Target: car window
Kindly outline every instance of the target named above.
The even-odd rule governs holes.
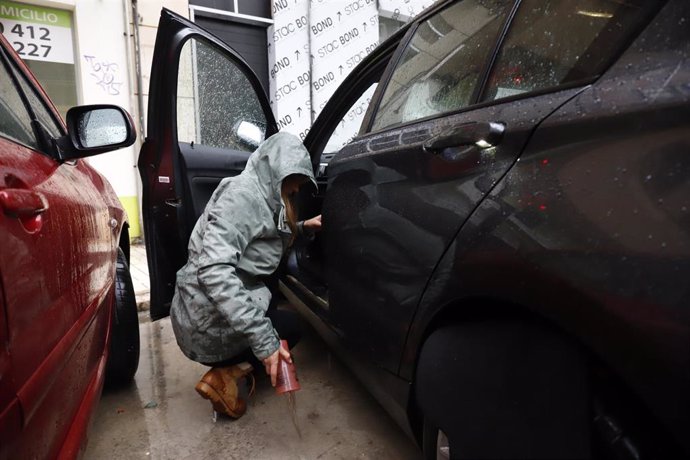
[[[184,44],[181,54],[178,75],[177,102],[177,121],[178,141],[199,144],[219,148],[252,152],[265,137],[267,121],[260,102],[250,81],[235,63],[213,47],[200,40],[192,38]]]
[[[504,0],[466,0],[448,7],[420,24],[403,53],[384,92],[372,126],[372,131],[463,108],[471,103],[481,77],[512,4]]]
[[[338,151],[355,137],[359,133],[362,122],[377,86],[378,86],[378,81],[370,85],[362,94],[359,98],[350,108],[329,138],[324,149],[323,153],[333,153]]]
[[[590,78],[600,74],[608,63],[648,14],[650,9],[655,7],[655,2],[639,0],[523,0],[499,53],[482,100],[492,100],[532,91],[540,90]]]
[[[63,130],[45,104],[39,97],[33,86],[22,73],[17,70],[16,73],[21,87],[28,99],[35,116],[41,123],[45,129],[49,132],[52,137],[57,139],[63,135]]]
[[[0,61],[0,134],[33,148],[37,149],[37,143],[31,125],[31,120],[28,112],[6,67]]]

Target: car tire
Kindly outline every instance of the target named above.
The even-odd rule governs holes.
[[[105,380],[107,386],[123,386],[131,383],[138,367],[140,348],[138,314],[132,281],[128,265],[122,249],[118,248],[118,254],[116,270],[115,297],[111,327],[111,336]]]
[[[425,459],[502,458],[590,458],[591,420],[589,385],[586,361],[578,346],[548,326],[537,322],[516,319],[478,321],[445,326],[433,332],[424,343],[420,351],[415,380],[415,399],[423,417],[422,445]],[[439,443],[439,434],[447,436],[449,456],[444,458],[443,445]]]

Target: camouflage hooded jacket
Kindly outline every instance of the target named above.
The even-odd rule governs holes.
[[[250,347],[256,358],[265,359],[279,348],[279,339],[270,321],[265,315],[271,296],[269,289],[257,278],[275,272],[288,242],[277,228],[283,206],[280,194],[282,180],[293,173],[305,175],[315,184],[309,153],[295,136],[279,132],[268,139],[250,156],[246,168],[240,175],[222,180],[193,229],[188,248],[188,263],[177,272],[175,293],[171,308],[172,325],[178,344],[185,355],[195,361],[205,363],[217,362],[232,358]]]

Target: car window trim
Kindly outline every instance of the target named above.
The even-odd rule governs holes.
[[[473,94],[469,106],[479,103],[484,94],[486,85],[499,53],[508,34],[512,27],[513,21],[522,3],[522,0],[515,0],[511,10],[508,14],[501,30],[495,42],[493,51],[492,51],[490,59],[487,60],[485,67]]]
[[[395,128],[461,112],[468,107],[476,107],[477,98],[483,94],[478,91],[479,85],[475,89],[472,95],[470,104],[458,110],[437,114],[384,128],[376,131],[371,130],[383,96],[393,74],[404,52],[421,24],[442,11],[458,3],[450,1],[431,9],[412,24],[406,35],[402,38],[387,67],[383,74],[373,98],[369,109],[365,115],[366,129],[363,124],[358,137],[367,134],[384,132],[391,128]],[[491,69],[517,10],[522,0],[513,0],[513,5],[506,18],[494,45],[491,56],[484,67],[478,81],[483,83],[487,81]]]
[[[382,98],[393,74],[403,54],[422,21],[420,19],[411,24],[408,30],[401,39],[396,49],[393,53],[389,61],[387,66],[382,75],[377,88],[372,98],[369,108],[365,114],[362,125],[357,137],[371,133],[372,126],[379,108]],[[427,15],[424,17],[424,21],[429,16]]]

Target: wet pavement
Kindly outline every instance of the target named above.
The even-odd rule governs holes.
[[[222,417],[213,423],[211,405],[196,394],[193,387],[208,368],[185,358],[176,345],[169,319],[151,323],[145,313],[140,313],[141,357],[134,384],[130,388],[104,392],[89,437],[85,459],[355,459],[415,459],[421,457],[415,445],[369,395],[359,382],[337,359],[306,323],[305,336],[293,351],[302,388],[297,394],[297,415],[302,435],[300,440],[292,424],[286,398],[275,395],[269,381],[262,375],[257,381],[257,392],[250,402],[247,415],[236,421]]]

